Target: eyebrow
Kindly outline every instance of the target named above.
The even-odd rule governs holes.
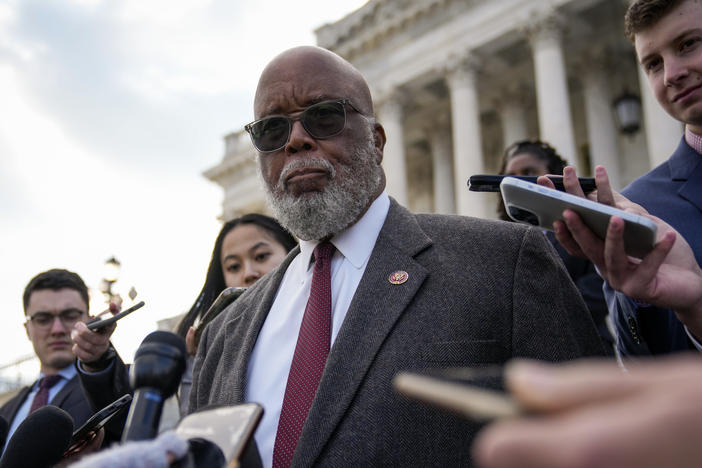
[[[670,41],[665,44],[665,48],[666,47],[671,44],[675,44],[683,40],[687,36],[691,34],[702,34],[702,28],[689,28],[691,29],[684,30],[677,35]],[[654,52],[646,55],[641,58],[638,62],[642,65],[647,61],[656,56],[658,56],[661,54],[658,52]]]
[[[57,315],[61,314],[65,312],[76,311],[82,313],[80,314],[87,312],[74,307],[63,309],[59,311],[58,310],[58,314],[53,314],[49,311],[41,310],[36,312],[32,317],[35,315],[40,314],[44,314]]]
[[[264,241],[259,241],[259,242],[253,245],[248,251],[250,253],[261,247],[269,247],[270,245],[268,242]],[[235,254],[231,254],[224,257],[223,261],[226,261],[230,259],[237,259],[240,257],[239,256]]]

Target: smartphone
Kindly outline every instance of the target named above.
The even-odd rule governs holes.
[[[470,191],[487,192],[500,192],[500,182],[506,177],[510,177],[529,182],[536,183],[538,177],[534,176],[520,176],[492,175],[481,174],[479,175],[474,175],[469,178],[468,185]],[[581,187],[584,193],[590,193],[596,189],[595,178],[579,177],[578,179]],[[564,191],[563,176],[549,175],[549,179],[553,182],[557,190]]]
[[[215,444],[222,452],[229,467],[232,461],[239,460],[259,423],[263,414],[263,407],[256,403],[244,403],[236,405],[206,408],[183,418],[174,429],[176,434],[186,439],[195,438],[202,438]]]
[[[463,416],[479,422],[485,422],[497,419],[510,418],[523,414],[522,408],[508,393],[442,377],[407,372],[397,374],[393,381],[394,388],[402,395],[457,413]]]
[[[505,177],[500,185],[501,191],[507,214],[516,221],[540,227],[544,229],[553,230],[553,221],[563,220],[562,214],[565,209],[570,209],[576,212],[587,226],[601,239],[605,238],[610,218],[615,215],[621,217],[625,221],[624,236],[625,252],[632,257],[642,258],[653,249],[656,241],[657,227],[653,221],[645,217],[629,213],[610,206],[511,177]]]
[[[64,456],[77,452],[94,437],[101,428],[105,425],[114,417],[124,410],[129,408],[132,398],[131,394],[126,394],[106,407],[97,412],[80,427],[76,430],[73,433],[69,447],[65,452]]]
[[[119,320],[129,314],[139,309],[145,305],[145,301],[140,301],[140,302],[123,311],[104,319],[100,319],[98,316],[86,322],[88,329],[95,331],[106,327]]]

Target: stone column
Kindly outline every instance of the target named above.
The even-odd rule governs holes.
[[[561,39],[561,26],[562,22],[558,16],[552,14],[541,18],[531,24],[528,29],[534,61],[537,104],[540,133],[540,138],[552,145],[571,165],[578,165],[567,84],[566,71],[564,63]]]
[[[583,82],[587,129],[592,169],[597,165],[603,165],[607,170],[612,187],[618,190],[622,189],[621,182],[621,173],[619,161],[618,132],[617,123],[613,114],[611,93],[609,87],[609,80],[605,70],[610,69],[596,57],[592,57],[588,65],[581,68]]]
[[[683,124],[673,118],[663,110],[657,101],[649,85],[648,80],[640,65],[638,65],[639,83],[642,99],[643,117],[650,164],[651,168],[655,167],[667,159],[673,152],[677,146],[683,133]]]
[[[496,104],[496,106],[499,110],[501,119],[503,140],[503,146],[507,147],[517,141],[525,140],[529,136],[528,133],[525,109],[524,100],[518,87],[513,87],[506,90]]]
[[[384,127],[387,139],[384,150],[383,165],[386,177],[386,187],[388,194],[394,197],[403,206],[408,207],[408,195],[407,174],[404,143],[403,118],[403,112],[405,97],[401,91],[395,90],[383,99],[379,110],[379,121]]]
[[[457,214],[484,217],[487,212],[482,197],[476,197],[467,190],[467,181],[471,175],[484,172],[481,135],[480,116],[477,89],[477,60],[473,55],[456,61],[449,71],[447,78],[448,85],[450,92],[452,123],[454,167],[454,185]]]
[[[437,120],[424,128],[425,133],[431,149],[433,170],[433,180],[434,212],[445,214],[455,214],[456,210],[456,206],[454,198],[454,175],[452,159],[452,148],[451,133],[449,127],[448,116],[440,115]]]

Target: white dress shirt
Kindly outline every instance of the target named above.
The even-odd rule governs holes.
[[[256,402],[264,406],[264,414],[255,436],[264,467],[271,467],[275,438],[288,376],[302,320],[310,292],[313,270],[310,264],[312,253],[319,241],[300,241],[300,253],[290,264],[285,273],[274,301],[256,342],[249,363],[245,399],[249,402]],[[358,222],[330,240],[336,248],[331,264],[332,316],[331,342],[332,346],[343,322],[389,210],[390,199],[384,190]]]

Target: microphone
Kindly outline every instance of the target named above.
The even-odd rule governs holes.
[[[177,389],[185,369],[186,361],[186,348],[184,340],[174,333],[159,330],[149,334],[142,342],[135,354],[134,362],[130,369],[130,385],[135,389],[134,396],[125,425],[122,442],[151,439],[156,436],[164,401],[175,393]]]
[[[9,441],[0,461],[0,468],[13,468],[21,466],[35,468],[51,467],[62,459],[64,451],[68,448],[72,435],[74,423],[72,418],[66,411],[54,406],[48,405],[40,408],[29,415],[19,426]]]

